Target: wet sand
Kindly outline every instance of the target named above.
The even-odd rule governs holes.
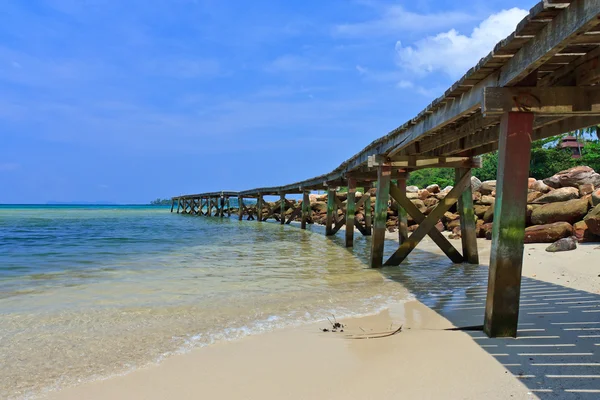
[[[480,332],[460,332],[443,330],[464,322],[480,321],[485,288],[480,287],[463,299],[454,297],[443,303],[429,303],[437,312],[417,300],[394,304],[378,315],[344,320],[347,326],[344,333],[323,333],[318,329],[329,326],[327,322],[308,325],[245,338],[235,342],[218,344],[168,358],[159,365],[138,370],[128,375],[66,389],[50,395],[48,399],[61,400],[90,399],[186,399],[209,398],[238,399],[385,399],[402,397],[412,399],[469,399],[592,398],[600,393],[596,380],[574,378],[554,387],[548,371],[564,371],[565,367],[537,367],[536,360],[548,360],[546,352],[561,351],[561,346],[576,346],[574,341],[562,324],[581,324],[588,320],[597,320],[597,314],[581,314],[589,310],[549,311],[547,316],[526,310],[540,296],[579,296],[600,293],[599,251],[596,244],[580,246],[579,250],[558,254],[544,252],[546,245],[526,245],[524,272],[524,290],[531,297],[523,301],[520,339],[488,339]],[[597,352],[561,354],[561,363],[566,356],[569,362],[598,361]],[[402,332],[390,337],[364,340],[348,337],[373,332],[390,332],[403,324]],[[489,241],[479,241],[481,262],[487,265],[489,258]],[[431,241],[424,241],[419,247],[443,256]],[[524,363],[523,351],[539,351]],[[555,328],[560,330],[556,336],[539,336]],[[449,303],[475,306],[447,308]],[[530,371],[545,368],[538,377]],[[593,343],[584,341],[584,345],[593,350]],[[560,302],[544,302],[555,308]],[[563,344],[547,345],[548,340]],[[461,241],[453,241],[458,248]],[[543,397],[549,394],[559,397]]]

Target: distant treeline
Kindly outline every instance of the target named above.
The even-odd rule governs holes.
[[[171,199],[164,199],[158,198],[150,202],[150,205],[171,205]]]

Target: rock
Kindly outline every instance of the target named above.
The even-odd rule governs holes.
[[[435,184],[433,184],[428,186],[427,185],[426,189],[429,193],[434,194],[440,192],[440,188],[439,185]]]
[[[443,192],[442,190],[442,192],[435,194],[435,198],[439,200],[443,200],[447,195],[447,192]]]
[[[600,188],[594,191],[591,196],[592,202],[592,204],[594,207],[600,204]]]
[[[495,198],[491,196],[487,195],[483,195],[480,200],[479,203],[483,205],[493,205],[495,202]]]
[[[472,175],[471,180],[472,191],[476,192],[479,191],[480,187],[481,187],[482,183],[477,177],[473,176]]]
[[[447,186],[440,192],[446,193],[446,194],[450,192],[453,188],[453,186]]]
[[[327,202],[327,194],[323,194],[325,195],[317,195],[316,200],[316,201],[321,202]]]
[[[573,232],[572,226],[567,222],[555,222],[555,223],[540,225],[534,225],[525,229],[525,234],[524,243],[552,243],[562,238],[571,236]]]
[[[543,180],[548,186],[556,188],[567,187],[572,187],[577,188],[581,185],[586,184],[592,184],[596,187],[600,187],[600,174],[596,173],[592,168],[585,166],[577,166],[564,171],[561,171],[549,178]]]
[[[473,202],[479,202],[482,196],[480,192],[474,191],[473,193],[472,191],[472,196]]]
[[[535,178],[528,178],[528,189],[533,189],[533,187],[537,181]]]
[[[449,221],[446,226],[447,230],[453,231],[457,226],[460,230],[460,219],[456,219],[456,220]]]
[[[491,239],[493,224],[491,223],[484,223],[480,225],[480,226],[477,233],[477,237],[482,238],[488,238],[488,233],[489,235],[489,239]]]
[[[577,242],[576,238],[571,236],[572,237],[563,238],[556,241],[546,248],[546,252],[557,252],[575,250],[577,247]]]
[[[596,205],[585,217],[584,220],[587,225],[590,232],[595,235],[600,235],[600,205]]]
[[[567,222],[571,224],[581,220],[587,213],[589,204],[587,199],[575,199],[564,202],[558,202],[546,204],[533,210],[531,216],[531,222],[535,225],[540,225],[558,222]]]
[[[459,215],[454,213],[448,212],[444,213],[444,216],[443,216],[446,221],[453,221],[459,219],[460,217]]]
[[[483,216],[483,219],[485,223],[489,223],[493,221],[494,215],[494,207],[492,206],[490,206]]]
[[[536,199],[536,203],[542,203],[563,202],[569,200],[575,199],[579,197],[579,189],[572,187],[563,187],[565,188],[560,188],[552,191]]]
[[[584,184],[579,186],[579,193],[580,197],[582,197],[593,193],[595,188],[593,184]]]
[[[440,221],[438,221],[435,226],[436,228],[439,232],[443,232],[445,229],[445,228],[444,224]]]
[[[406,197],[410,200],[414,199],[418,199],[419,197],[417,192],[407,192],[406,195]]]
[[[530,189],[544,193],[547,193],[553,189],[547,185],[542,181],[541,180],[537,180],[534,184],[530,186]]]
[[[322,201],[317,201],[313,203],[311,203],[311,210],[317,213],[326,213],[327,211],[327,203]]]
[[[430,192],[426,189],[422,189],[424,190],[419,190],[418,194],[418,198],[421,200],[425,200],[426,199],[430,196]]]
[[[543,196],[543,194],[542,192],[534,191],[530,191],[527,196],[527,203],[531,203]]]
[[[487,210],[491,207],[490,206],[482,205],[474,205],[473,210],[474,208],[474,212],[477,217],[482,219]]]
[[[574,235],[579,242],[600,242],[600,236],[594,234],[590,232],[586,222],[584,221],[579,221],[573,225]]]
[[[317,199],[321,196],[314,194],[309,194],[309,199],[310,203],[313,203],[319,200]]]
[[[496,190],[496,181],[495,180],[491,180],[487,181],[483,181],[479,190],[482,194],[483,195],[489,195],[494,191]]]
[[[413,232],[418,229],[419,225],[417,224],[413,225],[412,225],[408,227],[408,231],[411,232]]]
[[[440,202],[435,197],[432,197],[428,198],[423,201],[425,206],[428,207],[435,206]]]
[[[407,186],[406,188],[406,192],[409,193],[418,193],[419,189],[417,186]]]
[[[411,201],[416,207],[420,209],[425,208],[426,208],[424,202],[422,200],[418,199],[411,199]]]

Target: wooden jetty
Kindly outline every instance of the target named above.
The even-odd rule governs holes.
[[[252,189],[238,192],[217,192],[173,197],[172,212],[176,201],[177,212],[220,217],[230,213],[229,198],[238,197],[240,221],[248,212],[243,199],[257,199],[257,222],[276,217],[282,225],[300,215],[303,230],[310,217],[309,192],[316,190],[326,190],[328,194],[326,235],[333,235],[346,224],[346,246],[352,247],[355,227],[364,235],[371,235],[370,266],[400,265],[425,236],[429,236],[453,262],[479,263],[471,187],[471,169],[479,166],[478,155],[498,150],[499,156],[494,222],[484,329],[492,337],[516,337],[517,330],[531,141],[600,124],[600,42],[600,0],[544,0],[534,6],[512,34],[497,44],[491,52],[417,116],[374,142],[327,174],[284,186]],[[456,185],[429,215],[423,215],[406,196],[406,180],[410,171],[434,167],[455,168]],[[408,213],[420,226],[409,236],[404,223],[400,223],[400,244],[392,256],[384,261],[384,242],[387,209],[389,200],[397,201],[402,213]],[[462,237],[462,252],[456,249],[434,226],[454,203],[458,203]],[[371,216],[370,196],[366,195],[356,201],[355,188],[374,185],[376,189],[374,215]],[[264,195],[281,196],[275,207],[264,209]],[[335,194],[340,186],[348,186],[347,202],[343,204]],[[303,201],[297,207],[286,199],[287,194],[303,194]],[[355,211],[362,206],[366,211],[365,223],[361,224],[354,220]],[[285,212],[291,206],[293,214],[286,221]],[[337,217],[341,209],[345,217]]]

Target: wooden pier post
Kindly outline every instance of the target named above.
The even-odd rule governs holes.
[[[286,204],[285,193],[280,193],[280,223],[281,225],[285,224],[286,219],[285,216]]]
[[[502,116],[500,128],[496,198],[494,209],[494,219],[484,326],[485,333],[491,337],[516,337],[519,309],[522,265],[524,245],[524,233],[526,217],[527,194],[532,130],[533,128],[534,114],[525,112],[508,112]]]
[[[170,212],[172,213],[174,208],[174,199],[172,199]]]
[[[369,192],[369,188],[365,187],[365,191],[364,196],[367,196],[364,202],[364,210],[365,232],[365,236],[371,236],[372,234],[372,210],[370,193]]]
[[[262,194],[259,193],[257,199],[257,220],[258,222],[262,222],[263,218],[263,199]]]
[[[242,196],[238,196],[238,215],[239,221],[242,221],[243,217],[244,207],[243,198]]]
[[[334,234],[334,229],[333,225],[334,219],[334,213],[336,210],[336,204],[335,200],[336,196],[336,188],[332,187],[328,187],[327,203],[326,224],[326,236],[330,236]]]
[[[472,264],[478,264],[479,262],[477,244],[476,225],[475,216],[473,208],[472,187],[470,183],[458,199],[458,210],[460,215],[461,237],[463,253],[463,257],[466,262]],[[455,182],[459,182],[465,175],[468,175],[470,181],[471,173],[471,169],[467,168],[457,168],[455,171]]]
[[[407,212],[400,204],[396,202],[398,211],[398,222],[399,244],[404,243],[409,237],[408,233],[408,229]],[[408,175],[408,173],[401,173],[397,181],[397,186],[402,195],[406,197],[406,190]]]
[[[222,218],[224,217],[224,211],[225,199],[223,195],[222,195],[219,197],[220,207],[219,217]]]
[[[381,267],[383,263],[383,257],[385,237],[387,214],[389,195],[391,172],[391,166],[382,163],[378,166],[378,170],[377,190],[375,204],[374,226],[373,227],[371,248],[370,265],[373,268]]]
[[[356,186],[356,180],[353,178],[348,178],[348,187],[346,207],[346,220],[345,243],[345,247],[353,247],[354,231],[355,210],[356,200],[355,202]]]
[[[177,198],[177,212],[179,215],[180,211],[180,198]]]
[[[310,192],[308,191],[304,191],[303,193],[302,208],[301,225],[301,229],[306,229],[306,226],[311,213],[310,200]]]

